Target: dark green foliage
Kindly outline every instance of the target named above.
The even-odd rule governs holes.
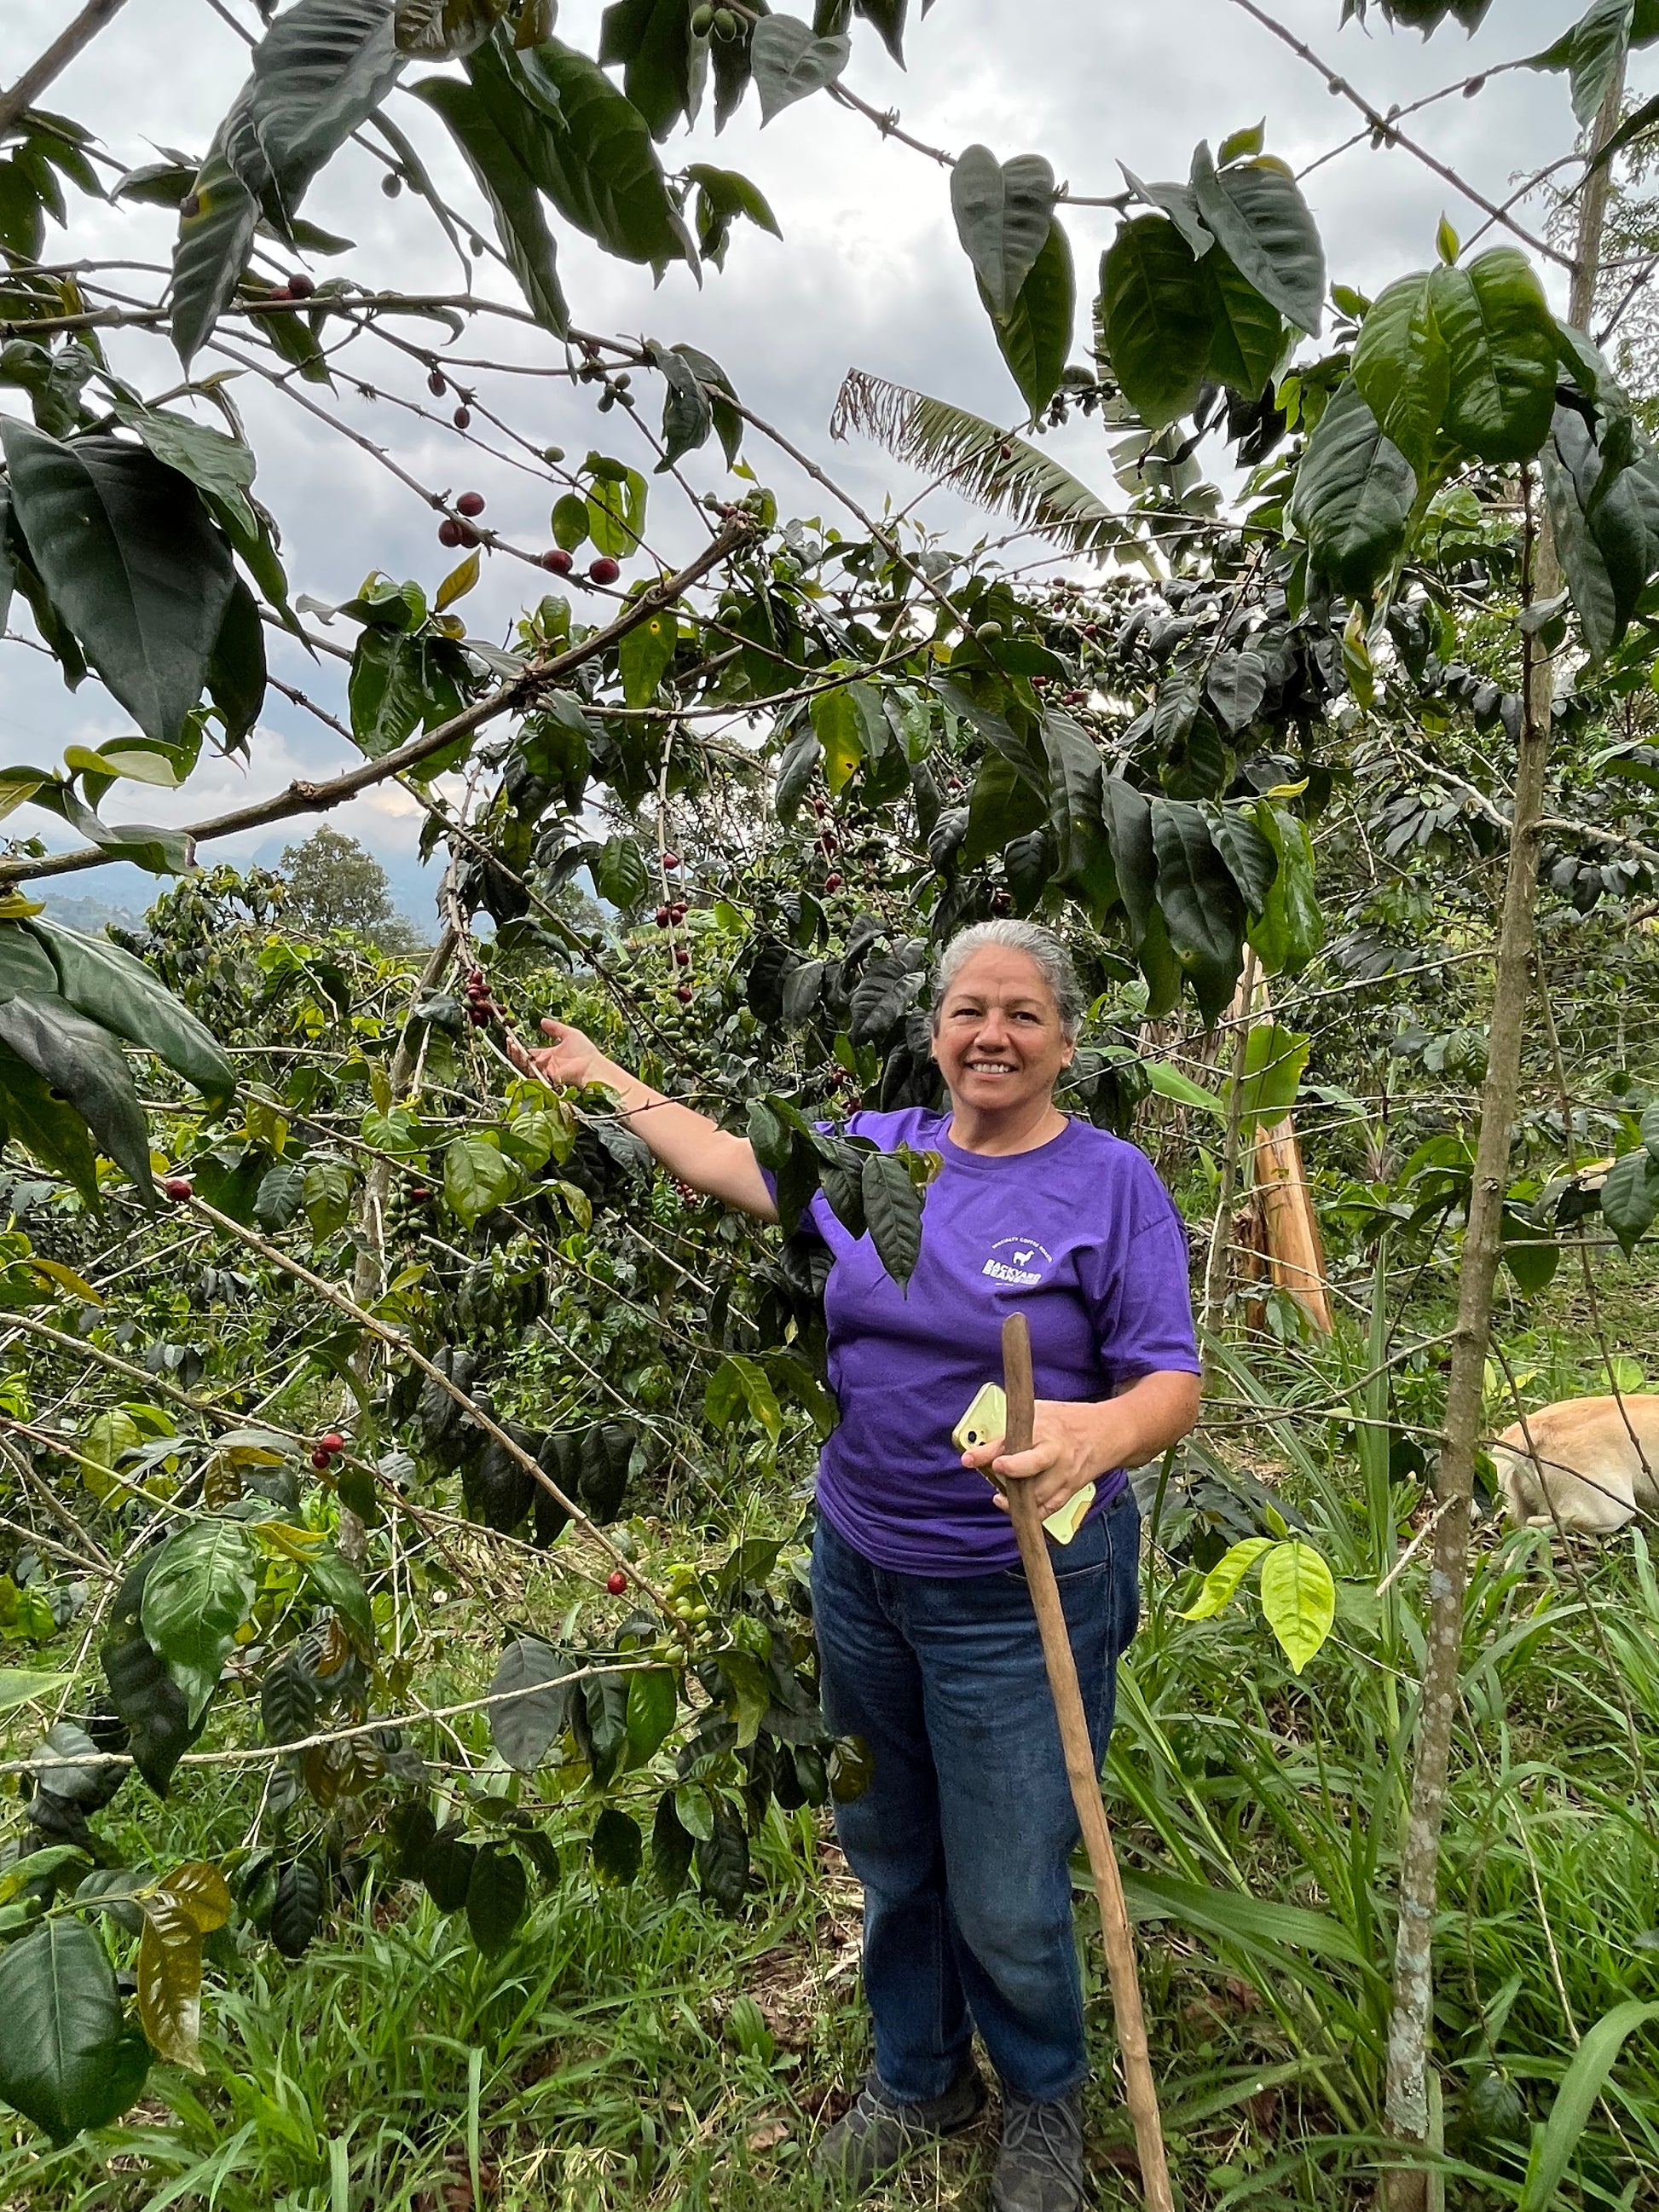
[[[730,1911],[737,1908],[747,1889],[750,1869],[749,1839],[742,1824],[723,1807],[715,1808],[712,1834],[697,1841],[694,1856],[698,1881],[705,1894],[716,1905]]]
[[[160,1553],[153,1549],[130,1572],[118,1591],[100,1650],[100,1658],[113,1709],[128,1731],[128,1745],[140,1773],[160,1796],[166,1797],[178,1759],[198,1735],[205,1714],[192,1723],[187,1703],[162,1658],[143,1632],[141,1613],[144,1583]]]
[[[64,444],[9,416],[0,428],[9,474],[13,512],[33,567],[88,659],[148,737],[160,744],[173,742],[203,693],[232,592],[231,556],[191,483],[144,450],[106,436],[78,438]]]
[[[593,1865],[604,1881],[620,1886],[629,1885],[637,1878],[643,1859],[643,1841],[639,1826],[631,1816],[611,1806],[602,1810],[594,1826],[591,1846]]]
[[[568,1724],[572,1686],[566,1680],[573,1669],[568,1656],[534,1638],[524,1638],[509,1645],[491,1680],[489,1696],[501,1701],[489,1705],[491,1731],[496,1747],[509,1764],[526,1774],[533,1772],[551,1745]]]
[[[679,1893],[691,1868],[696,1840],[681,1823],[676,1807],[673,1790],[666,1790],[659,1800],[651,1832],[651,1855],[653,1875],[663,1893],[671,1897]]]
[[[309,1860],[296,1860],[283,1866],[278,1875],[270,1916],[270,1937],[279,1953],[289,1961],[300,1959],[319,1931],[326,1901],[324,1877]]]
[[[528,1884],[522,1862],[512,1850],[492,1845],[480,1848],[471,1863],[464,1904],[469,1928],[478,1950],[488,1954],[505,1947],[524,1916],[528,1899]]]
[[[137,2099],[148,2069],[149,2053],[142,2036],[125,2031],[114,1977],[102,1946],[91,1929],[76,1917],[55,1917],[0,1953],[0,2095],[61,2143],[85,2128],[106,2125]]]
[[[289,231],[301,199],[315,175],[385,97],[403,67],[393,41],[392,10],[385,0],[298,0],[277,18],[254,51],[252,72],[222,123],[183,210],[173,268],[172,330],[175,346],[186,365],[208,339],[240,277],[261,215],[280,231]]]
[[[469,73],[500,127],[511,128],[505,119],[529,107],[540,128],[517,137],[537,185],[562,216],[612,253],[630,261],[660,264],[687,254],[686,234],[665,185],[661,166],[642,115],[589,58],[554,40],[511,57],[495,44],[484,47],[468,62]]]
[[[0,1043],[77,1110],[100,1146],[125,1169],[144,1197],[155,1196],[149,1168],[148,1129],[123,1054],[105,1030],[78,1014],[58,995],[19,994],[0,1003]]]
[[[1311,560],[1334,586],[1358,596],[1367,596],[1404,550],[1407,527],[1419,491],[1415,473],[1405,455],[1383,432],[1357,382],[1346,383],[1325,410],[1297,475],[1293,514],[1307,538]]]
[[[503,253],[538,320],[553,333],[562,335],[568,326],[568,312],[557,274],[556,250],[538,190],[541,132],[520,102],[508,111],[505,131],[492,110],[488,94],[477,84],[436,77],[423,80],[412,89],[443,118],[489,204]]]

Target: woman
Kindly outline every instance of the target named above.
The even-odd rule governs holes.
[[[865,1892],[864,1984],[874,2020],[875,2068],[820,2148],[819,2166],[843,2187],[863,2190],[921,2142],[967,2129],[986,2100],[969,2045],[976,2027],[1002,2083],[1003,2138],[992,2196],[993,2212],[1073,2212],[1084,2203],[1079,2095],[1087,2069],[1067,1863],[1078,1830],[1034,1617],[1006,1507],[983,1471],[1033,1481],[1045,1517],[1095,1483],[1087,1516],[1054,1562],[1098,1759],[1105,1757],[1118,1660],[1138,1622],[1138,1514],[1122,1469],[1152,1459],[1193,1426],[1199,1395],[1184,1236],[1176,1210],[1140,1152],[1055,1108],[1053,1086],[1072,1059],[1084,1000],[1066,952],[1048,930],[1009,920],[965,929],[945,950],[933,1012],[933,1051],[949,1094],[949,1110],[854,1114],[852,1133],[940,1152],[945,1164],[927,1194],[920,1262],[904,1293],[818,1196],[809,1218],[833,1255],[825,1300],[830,1371],[842,1419],[822,1454],[812,1584],[827,1720],[869,1746],[873,1777],[865,1795],[836,1808],[839,1839]],[[699,1189],[768,1221],[776,1218],[772,1182],[745,1140],[645,1086],[568,1025],[544,1023],[556,1045],[524,1056],[550,1084],[603,1084],[666,1170]],[[1032,1449],[1003,1456],[1000,1440],[959,1453],[951,1437],[982,1383],[1000,1378],[1000,1324],[1015,1310],[1030,1316],[1038,1397]]]

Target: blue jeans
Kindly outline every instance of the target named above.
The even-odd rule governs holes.
[[[875,1567],[819,1518],[811,1582],[825,1714],[835,1732],[861,1736],[871,1752],[874,1778],[863,1796],[835,1808],[839,1841],[865,1892],[863,1977],[873,2019],[877,2076],[896,2101],[923,2101],[944,2094],[965,2062],[975,2027],[1003,2082],[1027,2098],[1052,2100],[1076,2088],[1087,2075],[1081,1985],[1073,1926],[1068,1859],[1079,1832],[1030,1598],[1020,1568],[957,1580],[910,1576]],[[1139,1513],[1127,1490],[1122,1502],[1053,1554],[1097,1762],[1103,1759],[1113,1720],[1116,1661],[1138,1626]]]

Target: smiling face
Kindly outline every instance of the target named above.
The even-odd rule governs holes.
[[[1058,1075],[1073,1060],[1075,1046],[1064,1036],[1058,1009],[1043,973],[1029,954],[1006,948],[988,945],[975,952],[957,971],[940,1007],[932,1047],[957,1110],[1020,1117],[1048,1105]]]

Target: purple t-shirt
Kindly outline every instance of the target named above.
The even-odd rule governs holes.
[[[847,1128],[890,1151],[901,1143],[942,1153],[945,1166],[927,1192],[920,1260],[905,1293],[886,1274],[867,1235],[854,1241],[818,1192],[805,1216],[834,1255],[825,1297],[829,1379],[840,1407],[841,1422],[823,1449],[817,1492],[819,1509],[843,1540],[878,1566],[931,1577],[968,1577],[1017,1563],[1018,1543],[984,1474],[963,1464],[951,1433],[984,1382],[1002,1380],[1000,1327],[1011,1312],[1024,1311],[1030,1322],[1037,1397],[1098,1401],[1152,1371],[1199,1371],[1190,1302],[1187,1239],[1179,1215],[1149,1160],[1134,1146],[1075,1118],[1050,1142],[1028,1152],[993,1158],[963,1151],[945,1135],[948,1113],[915,1109],[855,1113]],[[1097,1515],[1118,1497],[1127,1478],[1118,1470],[1098,1484]]]

